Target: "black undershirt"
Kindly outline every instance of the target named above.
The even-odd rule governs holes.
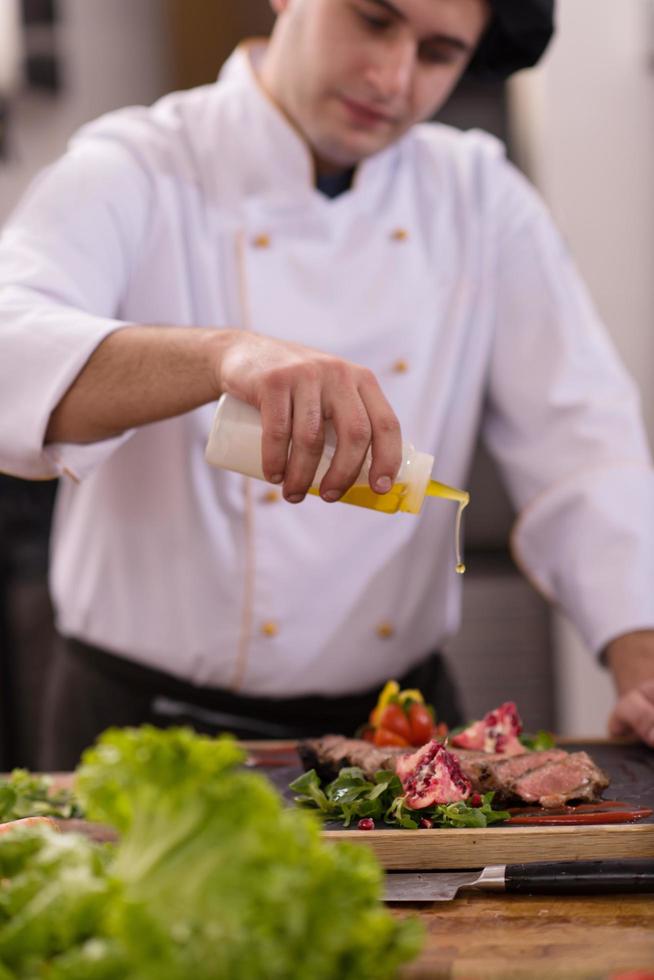
[[[319,191],[329,198],[335,198],[344,192],[350,189],[352,183],[355,167],[332,174],[318,175],[316,181],[316,186]]]

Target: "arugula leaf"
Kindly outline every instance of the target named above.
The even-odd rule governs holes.
[[[485,793],[480,807],[473,807],[464,801],[457,803],[437,805],[416,810],[408,807],[399,776],[391,770],[377,770],[373,783],[366,777],[361,769],[356,767],[348,767],[341,770],[337,778],[322,788],[317,774],[312,770],[290,784],[292,791],[301,793],[293,799],[301,806],[317,807],[324,818],[341,821],[346,828],[354,821],[367,817],[407,829],[417,829],[421,818],[425,817],[432,821],[433,827],[483,827],[506,820],[510,813],[492,809],[493,792]]]
[[[467,806],[462,801],[449,804],[445,804],[435,807],[434,820],[439,826],[446,827],[486,827],[486,818],[479,808],[474,808]]]
[[[493,792],[488,792],[482,796],[482,802],[480,806],[474,808],[464,801],[450,804],[446,804],[435,807],[433,819],[435,825],[457,827],[482,828],[494,823],[502,822],[511,816],[507,811],[496,810],[492,809]]]
[[[370,781],[359,767],[346,767],[341,770],[338,776],[323,789],[314,769],[289,784],[291,789],[300,794],[293,799],[301,806],[317,807],[324,819],[341,820],[347,828],[355,820],[370,817],[374,820],[382,820],[396,797],[402,793],[401,782],[392,770],[379,770],[374,776],[374,781]]]
[[[315,806],[324,814],[328,816],[335,812],[335,808],[325,794],[321,787],[319,778],[315,770],[311,769],[295,780],[290,784],[290,788],[299,795],[294,798],[296,803],[301,806]]]
[[[407,829],[417,829],[419,824],[416,818],[417,811],[412,809],[407,806],[405,796],[402,794],[395,797],[386,812],[385,817],[385,821],[390,824],[396,824],[401,827]]]
[[[521,744],[531,751],[540,751],[549,749],[555,747],[555,739],[552,733],[545,730],[540,730],[535,734],[522,733],[518,737]]]

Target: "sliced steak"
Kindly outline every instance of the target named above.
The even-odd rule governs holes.
[[[298,744],[298,753],[306,769],[315,769],[319,777],[324,781],[334,780],[342,768],[356,766],[362,769],[366,776],[371,777],[380,769],[394,769],[397,757],[405,750],[392,747],[379,748],[364,740],[347,738],[339,735],[328,735],[320,738],[304,740]]]
[[[585,752],[569,754],[560,748],[526,753],[508,758],[502,755],[453,749],[463,770],[477,792],[494,791],[496,802],[505,804],[522,802],[539,804],[546,807],[559,805],[571,799],[596,800],[608,784],[608,778],[592,761]]]
[[[528,772],[554,759],[563,759],[568,756],[563,750],[553,749],[539,752],[527,752],[520,755],[508,757],[502,754],[494,754],[476,753],[477,758],[471,760],[463,758],[460,750],[454,750],[462,765],[463,770],[471,780],[477,792],[495,791],[498,799],[510,800],[516,796],[514,788],[516,780]]]
[[[527,752],[516,756],[450,747],[449,751],[455,756],[474,791],[482,793],[493,791],[498,804],[520,803],[539,804],[546,807],[557,806],[571,800],[597,800],[609,783],[607,776],[593,762],[585,752],[568,753],[561,749]],[[409,753],[399,747],[378,748],[363,740],[351,739],[336,735],[330,735],[300,742],[298,751],[306,769],[314,768],[322,780],[328,782],[335,778],[343,767],[359,766],[370,779],[378,769],[395,769],[398,757]]]
[[[597,767],[585,751],[565,755],[564,759],[552,759],[539,766],[528,771],[513,782],[513,791],[519,798],[528,803],[538,803],[544,807],[555,807],[572,800],[583,800],[592,801],[600,798],[601,793],[609,784],[609,780],[605,773]]]
[[[568,757],[568,753],[560,749],[550,749],[542,751],[530,752],[509,758],[494,756],[489,766],[490,772],[499,785],[512,783],[529,772],[549,762],[562,760]]]
[[[464,773],[471,783],[475,792],[486,792],[493,788],[491,782],[490,764],[496,760],[503,760],[507,758],[500,754],[490,754],[480,750],[475,750],[456,748],[449,746],[449,751],[458,759]]]

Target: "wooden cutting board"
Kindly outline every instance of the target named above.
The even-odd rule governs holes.
[[[643,857],[654,858],[654,816],[631,824],[598,824],[586,826],[506,826],[476,830],[463,828],[411,830],[378,827],[372,832],[326,824],[323,834],[326,840],[351,842],[371,848],[384,868],[398,870],[475,868],[487,865],[549,860],[565,860]],[[569,751],[585,750],[610,777],[611,783],[604,797],[628,802],[636,807],[654,807],[654,751],[642,745],[586,741],[582,743],[566,742],[563,746]],[[262,769],[287,799],[293,798],[287,786],[301,771],[299,766],[266,766]]]

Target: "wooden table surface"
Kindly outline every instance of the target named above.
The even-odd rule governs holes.
[[[654,895],[633,895],[578,897],[566,896],[546,897],[469,893],[451,901],[426,904],[389,904],[389,909],[398,917],[417,916],[427,929],[423,954],[401,973],[402,980],[646,980],[654,980]]]

